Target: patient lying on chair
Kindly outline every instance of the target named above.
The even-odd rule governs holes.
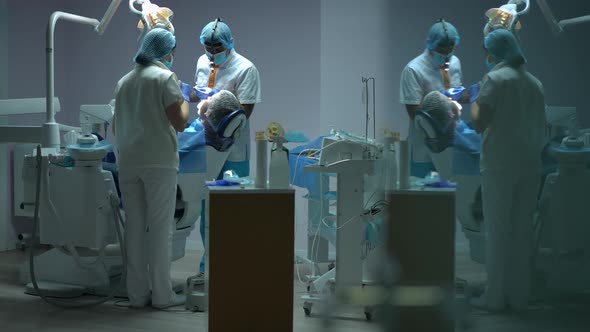
[[[199,111],[200,117],[196,119],[187,127],[183,133],[179,134],[178,139],[181,168],[185,159],[192,153],[199,149],[204,149],[205,144],[211,146],[221,152],[227,151],[233,144],[240,132],[237,128],[228,128],[231,121],[243,111],[239,110],[240,105],[236,97],[229,91],[225,90],[221,90],[206,101],[204,101]],[[206,160],[200,160],[200,162],[206,162]],[[191,159],[190,162],[196,162]]]
[[[179,173],[206,173],[208,168],[207,154],[205,148],[206,145],[213,147],[216,151],[225,152],[230,149],[234,142],[238,137],[242,123],[245,119],[244,111],[240,110],[240,105],[236,97],[229,91],[225,90],[221,90],[202,104],[199,111],[200,117],[194,120],[183,132],[178,134],[178,143],[180,164],[179,169]],[[183,212],[181,201],[181,195],[180,188],[177,191],[177,209],[175,216],[181,216]]]
[[[424,118],[415,122],[418,132],[422,133],[432,156],[432,160],[438,162],[437,168],[445,170],[458,182],[464,181],[479,183],[480,170],[479,165],[481,142],[481,137],[467,124],[459,118],[461,114],[461,106],[449,99],[440,92],[434,91],[425,96],[422,105],[422,110],[418,113]],[[481,189],[476,189],[475,198],[469,200],[470,204],[469,210],[471,217],[467,217],[468,221],[472,219],[479,224],[483,218],[482,210]],[[469,192],[470,186],[464,182],[458,184],[459,188],[463,188],[462,193]]]
[[[240,131],[236,129],[230,133],[224,133],[227,124],[236,116],[241,112],[239,102],[233,93],[227,90],[221,90],[204,102],[199,111],[201,118],[201,123],[204,125],[207,144],[215,148],[219,151],[226,151],[238,137]]]
[[[438,91],[432,91],[424,97],[422,104],[422,109],[419,113],[426,121],[417,120],[416,125],[422,127],[430,126],[432,130],[425,130],[425,128],[418,128],[419,132],[423,133],[426,144],[431,153],[438,154],[450,147],[454,148],[452,160],[448,161],[453,163],[452,168],[453,174],[474,175],[479,175],[479,163],[481,144],[481,136],[474,131],[470,126],[460,119],[461,111],[461,106]],[[422,126],[419,124],[425,122],[427,123]]]

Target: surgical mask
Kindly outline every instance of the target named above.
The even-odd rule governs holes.
[[[227,51],[224,51],[214,54],[207,52],[206,53],[209,59],[214,59],[211,61],[213,61],[215,65],[220,65],[223,63],[227,60]]]
[[[452,53],[451,53],[447,55],[434,51],[432,51],[432,56],[434,61],[436,65],[440,66],[444,66],[447,61],[452,55]]]
[[[491,71],[496,65],[497,64],[491,61],[490,60],[489,56],[487,57],[486,58],[486,65],[488,69],[488,71]]]
[[[172,56],[170,61],[163,61],[163,64],[169,69],[171,69],[173,62],[173,58]]]

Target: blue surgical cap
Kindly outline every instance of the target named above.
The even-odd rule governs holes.
[[[146,65],[154,61],[161,60],[171,53],[176,45],[176,40],[174,35],[168,30],[160,28],[154,28],[145,35],[139,48],[135,56],[134,61],[140,64]]]
[[[456,28],[451,24],[443,20],[436,23],[430,28],[426,44],[427,50],[432,50],[438,46],[456,46],[459,44],[460,38],[459,34]]]
[[[232,50],[234,45],[230,27],[225,23],[217,20],[217,26],[214,32],[213,28],[216,22],[214,21],[207,24],[202,30],[200,37],[200,41],[202,45],[209,44],[214,44],[221,43],[224,48]]]
[[[503,61],[514,67],[524,64],[526,61],[518,42],[514,35],[511,31],[504,29],[500,29],[490,32],[484,39],[484,46],[489,53],[495,58],[501,61]]]

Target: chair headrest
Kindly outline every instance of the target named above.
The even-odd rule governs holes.
[[[223,138],[238,138],[235,135],[240,127],[245,123],[247,119],[244,111],[240,109],[235,111],[224,117],[218,127],[217,132],[218,135]]]
[[[414,124],[418,130],[420,130],[424,133],[426,146],[434,153],[439,153],[443,151],[447,148],[453,145],[453,121],[450,121],[444,125],[435,119],[427,112],[420,110],[418,110],[414,119]]]
[[[207,120],[207,126],[214,130],[208,131],[206,131],[206,143],[221,152],[226,151],[232,146],[237,138],[238,138],[241,131],[239,129],[246,123],[247,119],[244,110],[237,110],[224,117],[216,130],[215,131],[211,125]]]

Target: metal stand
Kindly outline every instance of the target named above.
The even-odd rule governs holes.
[[[364,176],[373,173],[375,166],[375,160],[344,160],[325,166],[314,165],[305,167],[305,171],[337,174],[337,208],[336,223],[337,227],[336,256],[336,263],[335,267],[310,283],[307,294],[301,297],[304,301],[303,309],[306,315],[310,315],[314,302],[330,301],[334,300],[333,296],[340,292],[354,288],[361,288],[371,282],[363,280],[363,262],[360,252],[364,226],[360,219],[364,209]],[[368,320],[372,319],[373,308],[365,307],[365,315]]]

